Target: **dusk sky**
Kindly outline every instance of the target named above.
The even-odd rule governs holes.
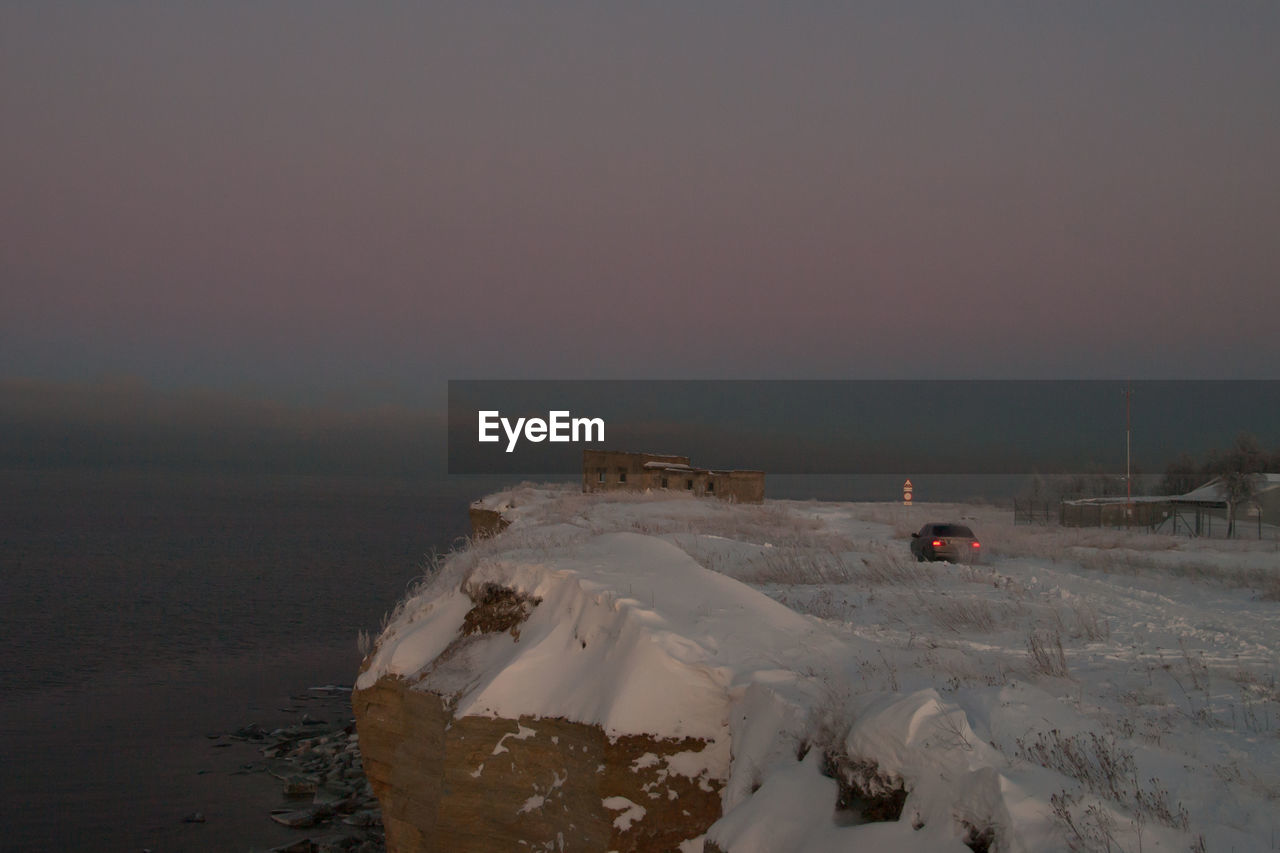
[[[52,385],[128,381],[163,390],[205,390],[285,402],[439,407],[449,378],[1280,378],[1280,3],[973,3],[202,3],[5,2],[0,18],[0,379]]]

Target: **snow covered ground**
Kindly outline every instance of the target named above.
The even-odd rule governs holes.
[[[1011,512],[981,506],[861,504],[777,501],[746,507],[680,495],[583,495],[561,488],[524,485],[485,499],[514,522],[506,532],[453,555],[392,615],[359,687],[386,673],[416,676],[458,635],[472,600],[461,589],[495,583],[540,600],[519,630],[470,646],[465,659],[433,668],[424,686],[457,696],[456,714],[559,716],[624,733],[703,738],[707,749],[666,758],[669,773],[723,780],[724,817],[684,849],[698,850],[706,840],[726,851],[951,850],[1280,851],[1280,549],[1275,541],[1208,542],[1119,531],[1012,525]],[[980,565],[919,564],[908,555],[908,535],[926,521],[962,521],[984,541]]]

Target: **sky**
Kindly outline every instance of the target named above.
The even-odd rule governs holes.
[[[373,407],[441,408],[449,378],[1280,378],[1280,50],[1280,5],[1271,2],[983,3],[352,3],[309,2],[4,2],[0,18],[0,380],[26,388],[141,387],[351,410]]]

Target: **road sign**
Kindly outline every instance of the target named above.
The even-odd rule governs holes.
[[[903,485],[903,503],[908,506],[911,505],[913,497],[913,486],[910,479],[907,479]]]

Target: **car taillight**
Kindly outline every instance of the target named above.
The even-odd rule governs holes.
[[[979,548],[981,544],[977,541],[973,541],[971,544],[973,548]]]
[[[940,539],[936,539],[931,542],[931,547],[940,547],[943,543]]]

